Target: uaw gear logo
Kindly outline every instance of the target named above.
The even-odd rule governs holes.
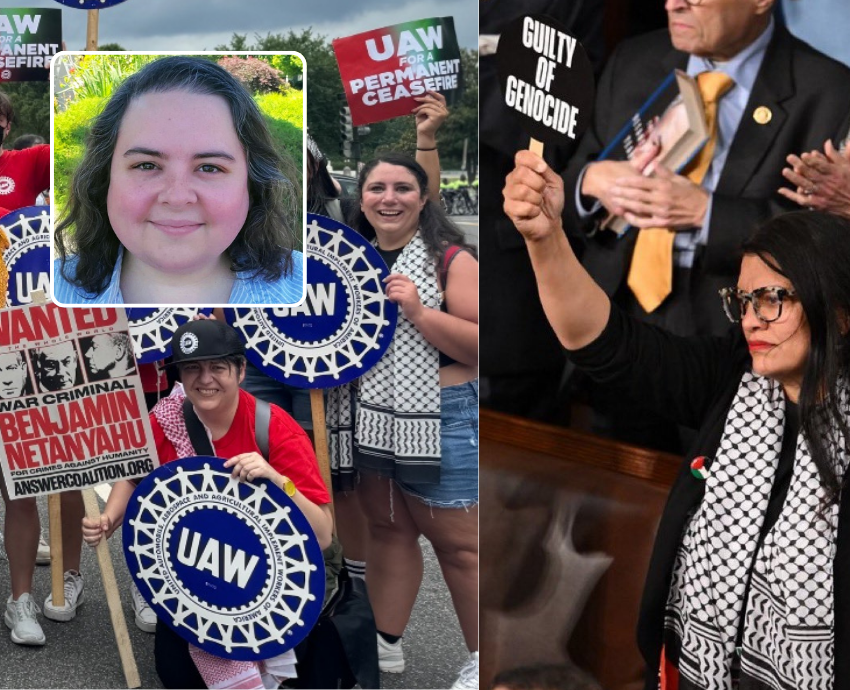
[[[246,345],[246,357],[263,372],[276,379],[300,388],[322,388],[338,386],[361,376],[380,360],[392,340],[397,318],[397,306],[385,298],[383,279],[389,275],[386,265],[375,249],[358,233],[344,224],[320,215],[308,214],[306,254],[307,260],[307,288],[304,301],[299,306],[284,308],[237,308],[224,310],[228,323],[239,331]]]
[[[32,303],[32,291],[42,290],[49,295],[50,277],[50,242],[52,225],[48,206],[31,206],[18,209],[0,218],[0,224],[4,229],[10,241],[10,246],[2,255],[9,272],[9,282],[6,296],[7,304],[15,307]]]
[[[180,349],[185,354],[190,354],[198,348],[199,342],[197,336],[192,333],[184,333],[180,340]]]
[[[174,307],[172,308],[130,308],[126,309],[136,360],[140,363],[149,363],[161,360],[171,355],[171,340],[174,333],[179,327],[199,314],[208,315],[212,313],[212,308],[203,309],[186,307]]]
[[[15,189],[15,183],[13,179],[7,176],[0,176],[0,195],[4,195],[11,194]]]
[[[183,638],[211,654],[231,659],[255,661],[272,657],[291,649],[307,635],[318,619],[323,603],[325,580],[322,552],[306,517],[283,491],[267,480],[243,482],[233,479],[220,458],[192,457],[164,464],[141,481],[130,500],[123,529],[124,554],[130,572],[141,593],[161,619]]]
[[[90,10],[107,8],[124,2],[126,0],[54,0],[65,6],[73,8]]]

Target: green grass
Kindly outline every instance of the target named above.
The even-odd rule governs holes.
[[[64,112],[55,113],[53,141],[53,151],[55,162],[55,179],[53,193],[53,200],[61,214],[67,200],[71,177],[74,170],[83,157],[85,139],[91,121],[104,107],[107,99],[99,98],[87,98],[74,101]]]
[[[274,93],[255,96],[255,100],[263,113],[272,135],[275,140],[293,159],[299,171],[302,167],[303,153],[303,92],[296,89],[289,89],[286,95]]]

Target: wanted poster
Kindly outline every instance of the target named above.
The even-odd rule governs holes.
[[[104,482],[144,476],[159,466],[124,311],[107,308],[62,308],[49,303],[0,310],[0,463],[10,498],[40,495],[95,486]]]

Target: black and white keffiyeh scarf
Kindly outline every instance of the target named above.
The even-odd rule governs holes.
[[[346,384],[326,390],[326,423],[328,443],[328,449],[333,487],[333,491],[353,491],[355,487],[355,471],[353,457],[353,439],[354,391],[350,384]]]
[[[727,416],[721,443],[707,478],[703,500],[685,530],[676,560],[667,607],[665,626],[680,642],[678,667],[681,679],[706,690],[727,690],[733,687],[732,670],[736,655],[740,655],[740,678],[748,677],[748,686],[794,690],[831,690],[833,683],[834,630],[833,568],[838,520],[838,503],[822,509],[824,494],[818,472],[802,434],[798,435],[791,482],[781,512],[759,548],[759,540],[782,445],[785,416],[785,397],[778,382],[749,373],[745,373]],[[829,448],[832,457],[843,458],[837,470],[840,481],[846,467],[846,451],[843,436],[836,429],[826,437],[839,440]],[[839,391],[840,410],[850,416],[847,385]]]
[[[356,459],[357,468],[374,471],[402,482],[417,483],[439,483],[441,457],[440,419],[439,353],[400,311],[393,341],[379,362],[360,378],[356,387],[356,412],[352,421],[349,409],[350,398],[345,386],[334,389],[329,394],[328,413],[331,465],[343,477],[347,471],[347,463]],[[428,253],[425,243],[418,231],[396,260],[392,272],[406,275],[416,286],[420,300],[426,308],[439,309],[440,298],[434,261]],[[352,455],[349,451],[349,436],[354,450]]]

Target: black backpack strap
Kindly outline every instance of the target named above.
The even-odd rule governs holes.
[[[255,398],[256,402],[255,417],[255,440],[262,456],[269,462],[269,433],[271,414],[271,406],[267,401]]]
[[[192,403],[186,398],[183,403],[182,408],[184,419],[189,437],[196,454],[201,455],[215,456],[216,454],[205,428],[194,410]]]

